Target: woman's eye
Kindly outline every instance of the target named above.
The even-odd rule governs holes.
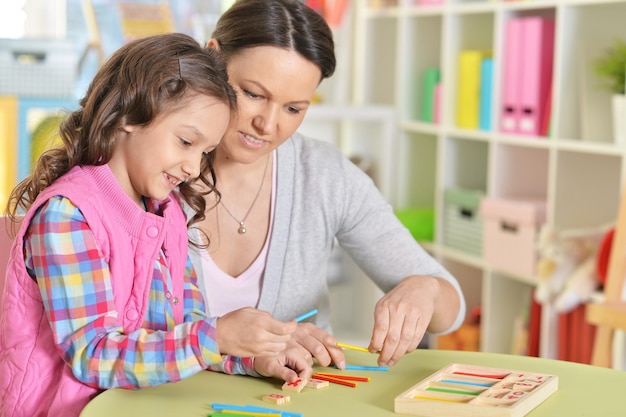
[[[302,111],[300,109],[293,107],[291,107],[291,106],[287,108],[288,111],[293,114],[298,114]]]
[[[258,98],[262,97],[261,96],[245,89],[242,89],[242,90],[246,96],[247,96],[254,99]]]
[[[188,147],[191,146],[191,142],[183,138],[179,138],[179,139],[181,143],[184,147]]]

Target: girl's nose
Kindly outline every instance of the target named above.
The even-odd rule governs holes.
[[[203,155],[198,158],[191,158],[182,165],[182,170],[186,178],[182,178],[185,180],[194,179],[200,175],[200,171],[202,159]]]

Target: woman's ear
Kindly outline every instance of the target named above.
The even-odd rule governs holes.
[[[211,38],[207,43],[206,47],[214,49],[219,52],[220,50],[220,48],[218,40],[214,38]]]

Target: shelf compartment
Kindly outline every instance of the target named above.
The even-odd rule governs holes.
[[[495,16],[493,12],[482,12],[471,14],[453,14],[445,17],[444,48],[448,51],[443,58],[443,66],[442,77],[444,81],[442,103],[442,123],[451,126],[457,126],[457,112],[459,100],[459,88],[461,84],[460,80],[462,75],[460,68],[462,63],[461,56],[464,52],[475,51],[486,57],[493,55],[494,45]],[[472,72],[465,73],[464,82],[471,84],[474,77]],[[477,90],[475,99],[471,101],[472,105],[479,106]],[[475,68],[477,75],[480,68]],[[475,125],[478,129],[478,119]]]
[[[397,57],[397,39],[398,23],[396,19],[388,17],[377,19],[369,20],[361,35],[366,39],[360,43],[364,61],[362,75],[357,76],[355,92],[356,91],[355,101],[360,104],[371,104],[394,105],[396,102],[394,82],[396,78],[395,65]]]
[[[450,187],[487,191],[488,168],[489,143],[484,141],[461,139],[454,137],[449,137],[445,139],[445,146],[442,177],[445,189]]]
[[[432,122],[424,118],[424,112],[434,113],[433,93],[429,89],[425,80],[432,71],[437,71],[441,80],[442,69],[441,65],[442,19],[440,15],[407,18],[406,23],[403,27],[400,43],[403,51],[403,55],[407,57],[407,65],[402,69],[403,85],[409,86],[401,93],[402,101],[400,107],[402,114],[400,115],[403,120],[424,121]],[[427,110],[427,106],[432,108],[431,112]],[[430,99],[425,98],[427,94]]]
[[[557,110],[554,128],[556,136],[590,142],[612,143],[611,93],[600,87],[600,82],[593,71],[593,62],[611,46],[616,38],[624,39],[624,21],[623,17],[626,13],[626,2],[602,2],[598,1],[597,4],[576,4],[564,6],[559,22],[557,65],[555,69],[555,79],[559,84],[556,90],[560,92],[554,103]]]
[[[483,300],[488,300],[483,307],[483,313],[481,317],[481,351],[497,353],[511,353],[516,345],[517,333],[530,305],[534,285],[514,279],[507,275],[492,271],[486,278],[483,284],[484,290],[482,296]]]
[[[434,207],[436,198],[435,192],[436,188],[435,184],[438,150],[437,137],[432,135],[406,132],[401,136],[398,155],[400,172],[405,173],[398,178],[398,202],[397,207],[402,208],[415,207],[419,208]]]
[[[579,152],[559,151],[557,154],[555,184],[552,215],[556,227],[563,230],[587,227],[595,227],[615,221],[621,193],[622,163],[622,158],[614,155],[588,154]]]
[[[524,198],[547,199],[548,191],[549,156],[549,149],[535,148],[506,144],[497,144],[493,150],[492,161],[493,171],[490,176],[492,182],[489,194],[494,197],[513,198]]]

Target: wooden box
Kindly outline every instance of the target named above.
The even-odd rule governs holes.
[[[410,414],[425,417],[460,417],[469,416],[492,417],[522,417],[539,405],[558,389],[558,377],[554,375],[541,374],[522,371],[477,366],[453,363],[441,369],[404,392],[395,398],[394,409],[396,413]]]

